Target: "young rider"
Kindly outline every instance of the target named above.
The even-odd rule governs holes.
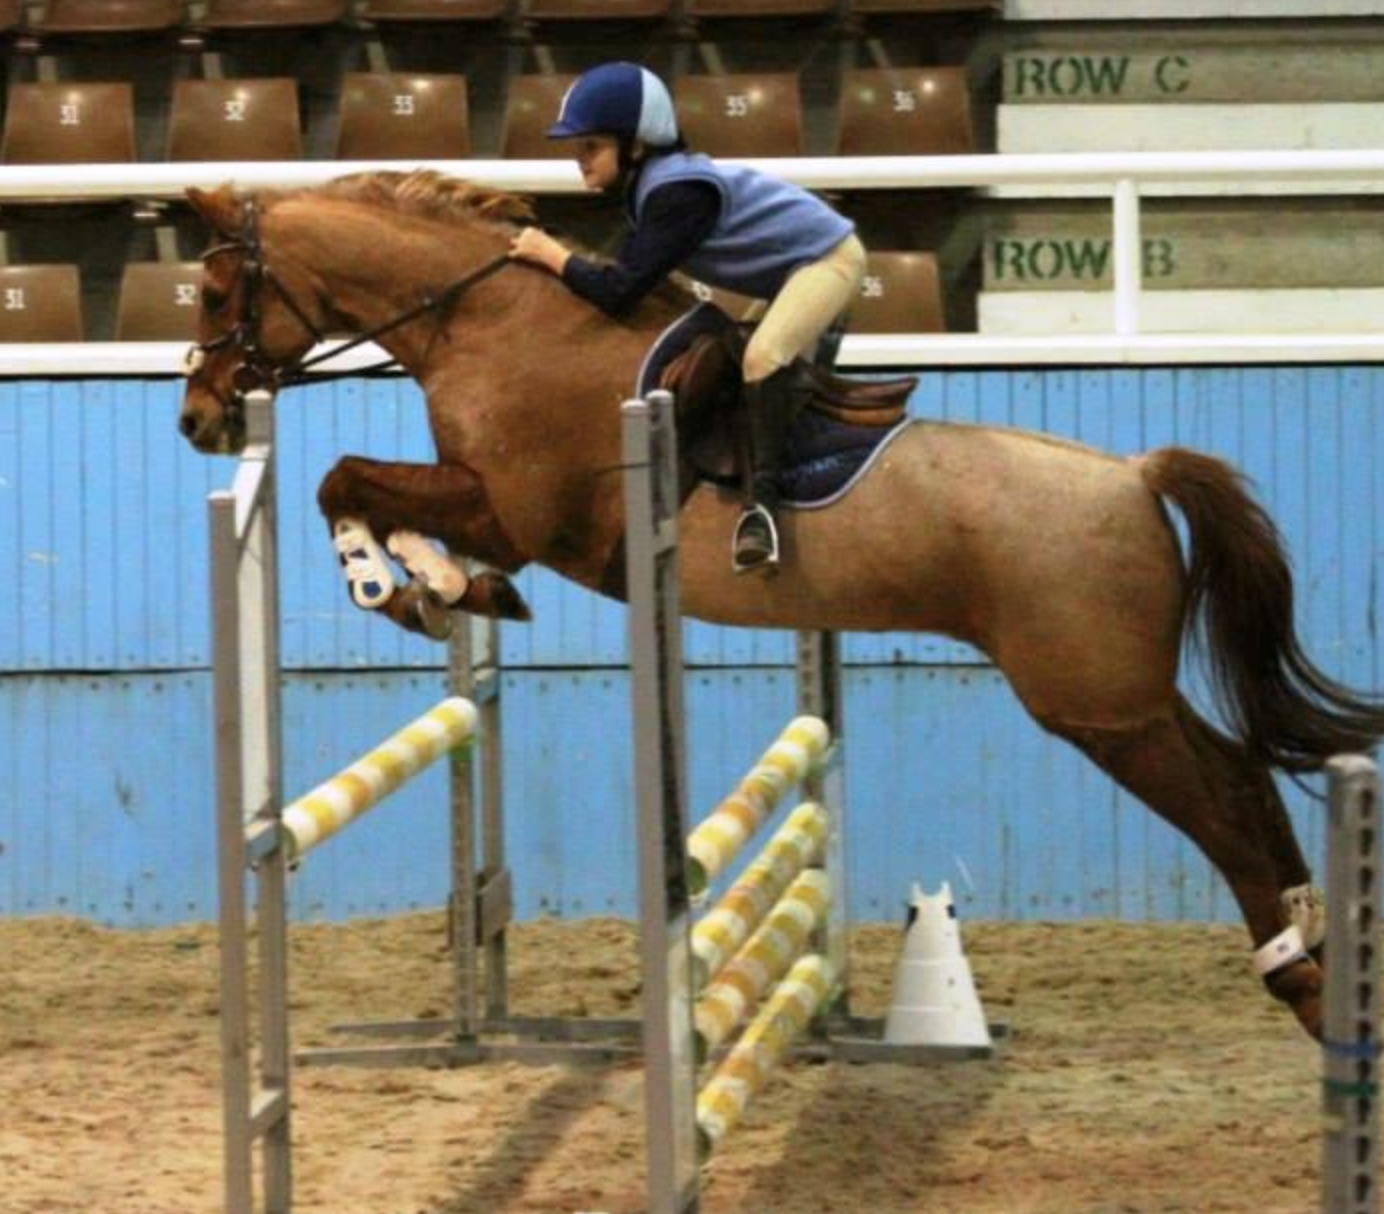
[[[735,570],[775,566],[779,559],[777,474],[779,463],[800,396],[791,366],[856,298],[865,270],[865,252],[850,222],[808,191],[747,167],[724,164],[688,151],[679,133],[671,97],[659,77],[636,64],[616,61],[582,74],[566,95],[548,138],[574,140],[577,163],[586,187],[623,193],[631,231],[614,263],[597,263],[577,255],[538,228],[527,228],[512,241],[511,256],[545,266],[572,290],[613,316],[629,311],[671,271],[680,267],[703,282],[770,302],[745,351],[742,366],[750,407],[753,502],[738,519],[732,544]]]

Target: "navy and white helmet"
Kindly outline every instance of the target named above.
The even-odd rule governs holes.
[[[665,85],[655,74],[636,64],[628,62],[613,62],[596,67],[580,76],[564,96],[556,123],[548,129],[547,136],[552,139],[600,135],[637,139],[652,147],[666,147],[678,143],[679,133],[672,99]]]

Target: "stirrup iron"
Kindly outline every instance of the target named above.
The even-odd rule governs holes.
[[[755,503],[744,510],[738,519],[732,539],[732,569],[737,574],[762,569],[776,568],[780,561],[780,543],[778,527],[771,511],[761,504]],[[742,555],[742,548],[749,537],[748,530],[761,523],[768,534],[768,549],[755,548],[749,556]]]

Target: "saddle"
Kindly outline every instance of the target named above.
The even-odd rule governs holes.
[[[718,330],[695,336],[685,350],[670,360],[659,376],[659,387],[674,393],[684,498],[699,478],[723,485],[736,485],[745,466],[745,405],[741,367],[748,332],[733,321]],[[917,384],[917,377],[908,376],[882,381],[851,380],[799,358],[794,365],[800,389],[804,392],[804,412],[840,425],[863,428],[881,435],[904,419],[908,398]]]

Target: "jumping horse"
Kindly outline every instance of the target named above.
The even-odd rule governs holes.
[[[1124,458],[1023,430],[918,421],[898,435],[848,493],[827,509],[786,513],[783,566],[772,575],[735,576],[727,556],[738,500],[727,489],[704,483],[691,491],[679,514],[683,607],[693,617],[729,625],[828,630],[920,630],[944,633],[980,648],[1006,676],[1029,714],[1193,840],[1224,877],[1244,914],[1262,980],[1313,1036],[1322,1028],[1324,910],[1271,773],[1316,771],[1331,754],[1371,748],[1384,733],[1384,703],[1332,681],[1305,656],[1293,627],[1293,579],[1275,527],[1228,463],[1176,446]],[[205,255],[198,344],[190,352],[180,430],[201,452],[234,452],[244,444],[244,393],[297,381],[323,333],[369,336],[423,387],[437,458],[432,465],[343,457],[322,482],[318,499],[331,527],[353,519],[381,543],[412,533],[490,566],[453,604],[461,610],[520,617],[527,611],[506,575],[535,561],[588,588],[619,593],[611,571],[623,546],[619,409],[652,342],[692,303],[691,296],[669,286],[625,319],[609,319],[541,269],[505,261],[511,236],[532,214],[520,198],[420,170],[355,174],[309,190],[239,196],[228,187],[188,195],[215,235]],[[1187,633],[1201,637],[1227,727],[1216,728],[1190,707],[1176,683]],[[397,593],[381,609],[398,623],[418,628],[417,600]],[[1166,506],[1180,510],[1189,536],[1186,562]]]

